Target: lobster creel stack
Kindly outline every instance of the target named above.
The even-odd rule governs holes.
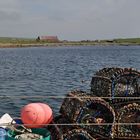
[[[114,137],[122,139],[123,138],[136,139],[140,139],[140,112],[140,72],[134,69],[130,68],[105,68],[101,70],[100,70],[92,77],[91,86],[91,96],[98,96],[105,99],[113,108],[114,109],[116,118],[115,121],[117,125],[115,125],[113,133]]]
[[[54,137],[60,137],[58,139],[62,140],[65,139],[70,140],[74,138],[88,140],[93,140],[96,138],[100,139],[104,139],[110,137],[112,133],[113,126],[115,119],[115,114],[111,106],[104,100],[98,97],[94,97],[92,98],[86,93],[82,91],[74,91],[69,93],[62,104],[60,111],[62,115],[59,117],[55,118],[54,122],[59,125],[55,129],[57,136]],[[58,132],[62,134],[58,136]],[[104,125],[104,124],[108,124],[109,125]],[[62,126],[60,125],[58,124],[62,124]],[[73,125],[68,125],[71,124]]]
[[[91,86],[91,93],[84,92],[79,90],[68,93],[61,106],[60,111],[60,115],[54,118],[53,124],[50,128],[53,140],[82,140],[117,139],[140,139],[140,72],[132,68],[104,68],[96,72],[97,73],[92,77]]]

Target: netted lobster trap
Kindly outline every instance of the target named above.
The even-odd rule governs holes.
[[[140,105],[135,103],[131,104],[127,104],[129,105],[122,107],[118,113],[118,115],[116,119],[117,124],[115,125],[114,129],[113,133],[114,131],[114,137],[116,138],[123,139],[121,138],[132,139],[140,139]]]
[[[71,122],[67,120],[69,119],[62,117],[64,116],[60,115],[54,118],[54,122],[53,124],[55,125],[50,126],[49,129],[52,135],[52,140],[96,140],[85,130],[80,128],[80,129],[75,127],[74,125],[69,125],[70,123]]]
[[[106,101],[98,97],[92,97],[87,94],[87,93],[80,91],[72,91],[74,92],[70,92],[65,99],[61,107],[60,112],[66,118],[70,120],[70,122],[78,124],[77,127],[78,128],[82,128],[92,135],[92,134],[103,137],[108,137],[111,135],[113,126],[114,126],[115,116],[114,110],[112,108]],[[105,124],[107,125],[104,125]]]
[[[129,103],[138,102],[139,104],[140,100],[138,97],[140,97],[140,72],[132,68],[105,68],[103,69],[98,71],[92,79],[91,84],[91,95],[102,97],[106,99],[108,101],[115,107],[118,108],[125,105]]]
[[[97,140],[95,139],[88,133],[86,133],[88,132],[82,129],[74,129],[70,131],[69,131],[62,136],[62,140]]]
[[[62,140],[63,135],[67,132],[73,129],[74,127],[71,125],[67,125],[70,124],[69,120],[65,118],[61,115],[57,116],[56,116],[53,121],[52,123],[53,124],[48,127],[48,128],[51,133],[52,139],[53,140]]]

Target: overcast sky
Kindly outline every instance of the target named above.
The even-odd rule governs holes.
[[[35,37],[39,35],[57,35],[60,39],[75,40],[79,40],[88,39],[92,40],[99,39],[106,39],[132,37],[140,37],[140,0],[0,0],[0,36],[29,37]]]

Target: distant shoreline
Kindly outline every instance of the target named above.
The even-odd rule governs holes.
[[[70,41],[64,40],[66,41],[52,42],[48,42],[47,40],[43,41],[45,40],[39,40],[39,41],[35,39],[31,39],[17,38],[0,37],[0,48],[15,48],[32,47],[38,47],[42,46],[47,47],[52,47],[57,46],[55,47],[64,46],[140,46],[140,38],[135,38],[121,39],[105,40],[96,40],[92,41],[90,40],[74,41]]]
[[[80,46],[86,47],[87,46],[94,46],[92,47],[97,46],[102,47],[111,46],[109,47],[116,46],[140,46],[140,44],[133,44],[119,43],[113,43],[115,44],[111,43],[95,43],[97,44],[89,43],[85,44],[87,43],[48,43],[46,44],[0,44],[0,48],[18,48],[33,47],[58,47],[62,46],[65,47]]]

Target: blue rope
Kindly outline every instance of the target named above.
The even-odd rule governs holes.
[[[114,84],[114,80],[112,80],[112,98],[113,100],[115,95],[114,91],[115,85]]]
[[[126,89],[125,96],[128,96],[129,92],[128,91],[129,84],[127,83],[129,83],[127,79],[127,82]]]
[[[102,112],[100,111],[98,112],[96,112],[93,117],[95,118]]]

